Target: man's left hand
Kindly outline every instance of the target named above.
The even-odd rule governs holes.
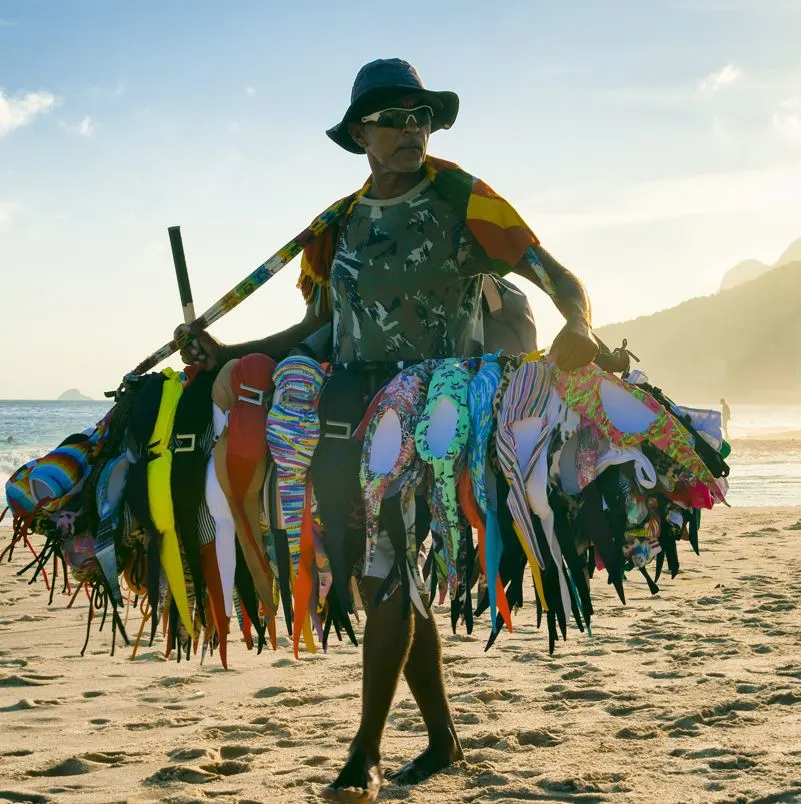
[[[552,344],[549,353],[549,358],[562,370],[569,371],[585,366],[592,362],[599,350],[599,346],[593,338],[588,325],[582,321],[569,321],[558,334]]]

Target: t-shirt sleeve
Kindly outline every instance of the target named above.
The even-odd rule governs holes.
[[[513,269],[499,260],[490,260],[485,252],[469,229],[466,224],[459,227],[455,233],[457,262],[461,274],[468,277],[474,277],[489,274],[497,276],[504,276]]]

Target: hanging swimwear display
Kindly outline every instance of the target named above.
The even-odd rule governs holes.
[[[679,571],[678,544],[684,540],[698,553],[701,510],[726,501],[729,450],[716,412],[681,407],[650,385],[642,371],[621,378],[592,364],[566,373],[542,356],[497,353],[481,358],[428,360],[414,364],[383,364],[367,375],[361,367],[321,365],[307,356],[292,356],[277,365],[267,356],[249,355],[210,373],[165,371],[127,378],[114,406],[92,432],[70,436],[48,454],[19,468],[5,484],[13,531],[0,560],[26,550],[27,571],[47,584],[52,602],[58,579],[72,606],[83,586],[90,597],[86,641],[96,617],[111,615],[112,646],[130,639],[123,626],[134,608],[141,613],[132,656],[147,632],[151,645],[161,622],[167,652],[181,658],[218,651],[227,668],[233,619],[247,647],[277,647],[276,630],[280,611],[295,650],[328,649],[330,631],[357,641],[350,618],[363,605],[365,576],[381,581],[374,606],[393,594],[403,595],[405,616],[428,616],[431,607],[449,598],[452,628],[480,629],[485,610],[488,645],[514,626],[513,615],[528,596],[547,625],[549,651],[571,621],[591,635],[590,578],[601,569],[625,604],[625,581],[632,577],[656,593],[664,566],[672,578]]]

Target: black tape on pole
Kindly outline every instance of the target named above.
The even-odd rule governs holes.
[[[185,323],[190,323],[196,318],[194,308],[191,288],[181,234],[179,226],[168,227],[168,231],[181,303],[183,310]]]

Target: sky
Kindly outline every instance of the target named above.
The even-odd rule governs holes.
[[[515,205],[548,250],[578,275],[589,289],[595,326],[652,313],[693,296],[715,293],[726,270],[747,257],[772,263],[801,230],[801,2],[794,0],[551,0],[363,2],[140,2],[0,0],[0,398],[53,398],[69,387],[98,398],[144,357],[169,340],[181,314],[166,228],[181,225],[197,311],[209,306],[306,226],[325,206],[363,184],[367,161],[337,148],[323,133],[343,115],[357,69],[374,58],[401,56],[416,65],[427,87],[458,92],[462,109],[453,130],[433,134],[429,150],[479,176]],[[294,324],[303,316],[297,260],[210,330],[226,343],[255,339]],[[542,293],[528,286],[543,345],[560,327],[560,317]]]

